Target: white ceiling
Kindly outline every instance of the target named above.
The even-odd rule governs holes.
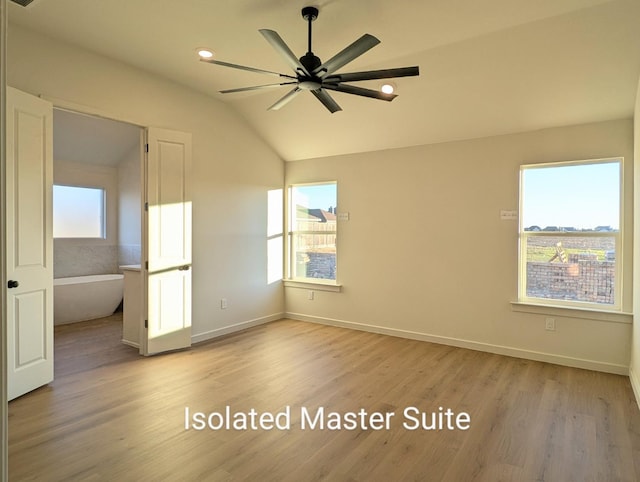
[[[223,1],[199,0],[36,0],[27,9],[10,3],[9,21],[150,71],[229,103],[286,161],[465,139],[632,116],[640,69],[640,0],[354,0],[322,0],[313,4],[306,0],[245,0]],[[303,93],[279,111],[265,110],[288,91],[289,87],[236,94],[218,94],[220,89],[271,83],[271,77],[199,62],[194,49],[204,46],[214,49],[219,60],[290,74],[284,62],[257,31],[262,28],[275,29],[299,57],[306,52],[307,31],[299,9],[309,3],[320,7],[319,19],[314,23],[313,52],[325,61],[366,32],[378,37],[382,43],[339,71],[343,72],[419,65],[421,76],[395,80],[399,97],[390,103],[339,93],[331,94],[344,110],[331,115],[310,93]],[[376,83],[360,83],[376,89]]]
[[[133,125],[108,119],[85,115],[54,108],[53,153],[55,162],[60,160],[87,163],[110,166],[117,166],[134,149],[139,149],[141,140],[141,128]]]

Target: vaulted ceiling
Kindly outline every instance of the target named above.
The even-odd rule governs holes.
[[[303,0],[245,0],[223,1],[199,0],[36,0],[27,8],[10,3],[8,21],[160,75],[231,105],[286,161],[489,136],[551,127],[631,117],[640,73],[640,0],[394,0],[321,0],[314,3]],[[277,31],[298,57],[307,50],[307,26],[299,12],[307,3],[320,7],[319,17],[314,24],[313,52],[325,61],[366,32],[377,37],[382,43],[341,69],[345,72],[418,65],[421,76],[395,79],[399,97],[390,103],[341,93],[331,93],[343,110],[332,115],[310,93],[304,92],[278,112],[266,109],[288,91],[289,87],[223,95],[218,90],[273,82],[269,76],[199,62],[195,48],[209,46],[220,60],[285,73],[290,69],[257,30],[265,28]],[[361,82],[363,87],[378,88],[379,81]]]
[[[79,114],[58,109],[54,109],[53,150],[54,161],[68,161],[88,163],[115,167],[134,149],[140,149],[141,139],[141,128],[133,125],[112,120]]]

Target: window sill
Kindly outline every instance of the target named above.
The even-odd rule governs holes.
[[[341,292],[343,286],[332,281],[304,281],[300,280],[284,279],[283,282],[285,287],[299,288],[304,289],[313,289],[318,291]]]
[[[512,311],[518,312],[576,318],[586,319],[609,322],[629,324],[633,323],[633,314],[627,312],[603,310],[579,307],[562,306],[550,304],[546,304],[518,301],[511,301]]]

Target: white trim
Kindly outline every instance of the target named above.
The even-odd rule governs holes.
[[[140,348],[140,344],[135,342],[130,341],[123,339],[121,339],[121,342],[125,345],[138,349]]]
[[[635,396],[636,402],[637,403],[639,408],[640,408],[640,379],[636,373],[631,367],[629,370],[629,376],[631,385]]]
[[[566,366],[622,375],[629,375],[629,366],[609,363],[529,350],[462,339],[422,333],[354,322],[287,312],[285,316],[291,319],[316,323],[369,332],[441,344],[485,352]]]
[[[511,301],[512,311],[518,312],[559,316],[573,318],[587,319],[599,321],[628,324],[632,324],[633,320],[633,313],[618,311],[601,310],[588,308],[584,308],[577,306],[562,306],[549,303],[549,304],[536,303],[524,301]]]
[[[318,291],[341,292],[342,288],[342,285],[331,282],[311,281],[307,281],[288,279],[284,279],[282,284],[286,287],[306,289],[314,289]]]
[[[147,127],[145,124],[125,117],[90,106],[83,105],[72,101],[43,94],[33,94],[52,103],[54,108],[71,112],[76,114],[102,118],[104,119],[131,124],[138,127],[143,128]]]
[[[578,166],[590,164],[599,164],[612,163],[625,160],[623,156],[614,156],[610,157],[598,158],[593,159],[571,160],[548,162],[537,162],[519,165],[521,169],[535,169],[540,168],[542,169],[552,167],[574,166]]]
[[[240,331],[256,326],[279,320],[284,317],[284,313],[275,313],[275,314],[236,323],[220,328],[194,335],[191,338],[192,344],[203,342],[209,340]]]

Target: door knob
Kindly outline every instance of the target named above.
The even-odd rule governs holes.
[[[15,280],[9,280],[8,283],[8,287],[9,289],[16,288],[19,286],[19,282]]]

